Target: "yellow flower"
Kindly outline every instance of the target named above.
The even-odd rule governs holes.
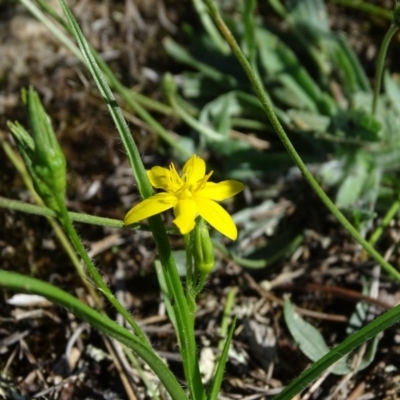
[[[168,169],[157,166],[146,172],[153,187],[166,191],[155,194],[139,203],[130,210],[125,217],[124,224],[129,225],[167,210],[173,208],[175,217],[173,221],[182,234],[188,234],[195,226],[195,219],[199,215],[205,219],[209,224],[232,240],[237,239],[237,229],[232,218],[216,201],[221,201],[235,195],[244,189],[244,185],[240,182],[233,180],[227,180],[219,183],[207,182],[213,172],[206,174],[206,167],[203,159],[193,155],[184,166],[180,177],[172,163]]]

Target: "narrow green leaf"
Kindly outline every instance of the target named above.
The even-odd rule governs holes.
[[[353,50],[350,46],[349,43],[344,34],[339,34],[338,37],[337,42],[344,57],[346,57],[348,64],[351,68],[352,74],[354,74],[359,90],[370,93],[372,92],[370,83],[368,78],[362,66],[360,61],[357,56]]]
[[[163,42],[164,47],[168,54],[175,59],[175,60],[191,67],[198,71],[202,72],[205,76],[217,82],[222,83],[227,83],[231,86],[237,86],[236,79],[232,76],[227,75],[221,72],[217,69],[212,67],[205,63],[201,62],[194,57],[185,49],[175,41],[171,38],[166,38]]]
[[[172,293],[168,290],[168,286],[166,280],[165,274],[161,264],[159,260],[155,260],[155,267],[157,275],[157,279],[159,283],[161,295],[163,299],[169,319],[174,327],[175,331],[177,331],[177,325],[175,312],[172,304],[175,300]]]
[[[78,24],[76,20],[64,0],[59,0],[65,15],[75,38],[83,55],[88,68],[97,86],[107,105],[127,153],[127,156],[135,176],[139,191],[144,198],[149,197],[153,192],[141,159],[140,154],[129,130],[128,126],[104,77]]]
[[[208,398],[210,400],[217,400],[221,385],[224,374],[225,367],[227,359],[230,346],[234,332],[236,324],[236,317],[230,326],[229,332],[224,345],[223,350],[219,359],[215,375],[213,380]]]
[[[221,53],[226,55],[230,53],[230,49],[228,45],[224,40],[220,33],[214,24],[208,13],[205,5],[202,0],[192,0],[194,6],[202,23],[204,28],[213,42],[216,47]]]
[[[245,0],[242,5],[242,14],[244,29],[243,50],[252,65],[255,66],[255,54],[256,46],[255,33],[255,29],[256,19],[254,14],[257,3],[256,0]]]

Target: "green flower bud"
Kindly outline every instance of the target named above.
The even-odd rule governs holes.
[[[40,179],[55,193],[64,195],[66,187],[66,161],[53,130],[50,120],[41,103],[38,94],[30,87],[28,94],[27,101],[29,120],[35,145],[34,162],[34,167]]]
[[[209,231],[207,225],[204,220],[200,218],[195,227],[193,234],[193,248],[195,264],[197,269],[201,272],[209,274],[213,270],[214,266],[214,251],[211,239],[210,240]]]
[[[49,119],[40,101],[38,94],[31,88],[27,91],[22,91],[22,98],[27,108],[29,123],[31,129],[32,137],[18,124],[9,123],[9,126],[16,140],[19,151],[31,175],[34,187],[37,192],[47,206],[57,212],[60,212],[60,200],[64,198],[66,187],[66,162],[53,130]]]

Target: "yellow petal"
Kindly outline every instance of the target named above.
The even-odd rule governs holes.
[[[195,219],[198,213],[196,202],[191,199],[184,199],[178,201],[174,208],[174,214],[176,218],[173,221],[179,229],[182,234],[186,234],[190,232],[195,226]]]
[[[132,208],[126,215],[124,219],[124,225],[129,225],[152,216],[160,213],[176,205],[177,200],[176,197],[168,193],[158,193],[144,200]]]
[[[189,185],[194,185],[205,176],[206,168],[204,160],[200,158],[195,155],[193,155],[186,163],[183,168],[182,173],[182,177],[183,181]]]
[[[238,181],[234,180],[228,180],[217,183],[209,182],[206,183],[204,188],[196,192],[196,196],[213,200],[217,201],[221,201],[225,199],[233,196],[240,192],[245,188],[244,184]]]
[[[154,167],[147,171],[147,175],[150,181],[151,185],[155,188],[159,188],[165,190],[167,190],[168,186],[167,176],[170,172],[168,169],[157,166]]]
[[[235,224],[231,216],[217,203],[211,200],[204,198],[195,198],[199,214],[212,226],[217,230],[232,240],[236,240],[237,236],[237,229]]]

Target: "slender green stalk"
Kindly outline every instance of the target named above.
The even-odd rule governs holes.
[[[370,237],[369,242],[371,245],[375,245],[375,244],[379,239],[391,221],[395,216],[399,210],[400,208],[400,199],[397,199],[391,206],[387,212],[386,213],[381,223],[375,230]]]
[[[113,89],[121,95],[124,100],[135,113],[144,121],[167,143],[173,148],[183,155],[190,156],[187,149],[182,146],[163,126],[144,109],[144,106],[148,108],[166,115],[173,115],[174,111],[169,107],[145,96],[135,92],[122,84],[104,61],[94,49],[90,46],[93,56],[100,67],[105,78]],[[76,56],[82,61],[85,62],[84,58],[75,44],[50,20],[46,16],[31,0],[20,0],[38,20],[40,20],[57,38],[65,46]],[[71,27],[62,19],[58,16],[46,2],[39,0],[40,6],[70,33],[74,33]]]
[[[53,23],[46,16],[36,5],[35,3],[30,0],[20,0],[30,12],[50,30],[64,46],[65,46],[79,59],[84,62],[82,55],[76,45]],[[144,107],[150,110],[158,112],[165,115],[173,115],[174,113],[170,107],[146,96],[124,87],[131,92],[128,94]],[[44,11],[56,21],[60,25],[70,33],[71,33],[69,27],[65,22],[49,5],[45,0],[37,0],[37,2]],[[113,72],[108,69],[108,71],[103,71],[108,78],[113,78],[118,81]],[[109,84],[112,84],[111,80]]]
[[[269,5],[271,6],[277,15],[284,19],[286,17],[287,13],[285,8],[282,4],[280,0],[268,0]]]
[[[186,260],[186,292],[190,291],[193,285],[193,264],[192,249],[191,251],[192,244],[190,234],[186,234],[185,236],[184,234],[184,241]]]
[[[151,231],[150,227],[146,224],[134,224],[128,227],[124,226],[122,220],[101,217],[74,212],[68,212],[68,215],[71,221],[113,228],[122,228],[133,229],[147,232]],[[45,206],[38,206],[17,200],[5,198],[0,196],[0,208],[6,208],[41,216],[57,218],[57,216],[54,211]],[[165,231],[169,234],[180,235],[175,228],[170,228]]]
[[[153,190],[147,176],[146,171],[141,160],[140,154],[120,109],[117,104],[113,94],[102,72],[99,67],[88,43],[82,33],[78,24],[64,0],[59,0],[68,21],[72,34],[75,38],[82,53],[87,67],[92,75],[113,119],[127,153],[127,157],[135,177],[140,193],[145,199],[153,194]]]
[[[382,17],[390,20],[392,17],[392,12],[383,8],[370,3],[365,1],[353,0],[330,0],[334,3],[344,5],[348,7],[367,12],[374,15],[375,16]]]
[[[231,52],[229,47],[213,24],[209,16],[206,8],[201,0],[191,0],[194,6],[200,19],[202,24],[208,35],[214,43],[215,45],[222,54],[227,55]]]
[[[377,67],[375,76],[374,85],[373,99],[371,111],[372,115],[376,115],[378,100],[380,94],[383,72],[384,70],[385,60],[389,44],[394,35],[396,34],[399,29],[393,22],[387,32],[382,42],[379,53],[377,63]]]
[[[196,297],[200,294],[204,287],[207,281],[207,279],[209,275],[209,273],[204,272],[200,272],[200,274],[197,270],[198,279],[197,277],[197,283],[194,290],[194,296]]]
[[[261,259],[249,259],[238,256],[232,252],[227,248],[220,242],[214,240],[213,243],[214,248],[218,250],[222,255],[228,258],[238,265],[242,266],[246,268],[255,269],[260,269],[269,266],[278,260],[284,257],[292,254],[300,245],[304,239],[303,235],[298,234],[289,243],[277,249],[271,256]]]
[[[161,293],[167,313],[171,323],[173,326],[175,331],[177,331],[177,325],[176,320],[175,311],[172,304],[175,300],[172,293],[169,291],[165,276],[164,270],[162,265],[159,260],[155,260],[155,267],[158,281]]]
[[[234,54],[240,63],[248,78],[256,94],[259,99],[263,109],[281,141],[291,157],[295,164],[301,171],[305,179],[328,209],[351,235],[386,271],[390,275],[400,281],[400,272],[384,259],[360,234],[335,205],[325,193],[304,163],[292,144],[277,117],[260,81],[254,73],[248,61],[241,50],[231,32],[222,19],[215,4],[212,0],[205,0],[209,7],[210,13],[216,24],[231,47]]]
[[[57,217],[56,213],[52,210],[44,206],[38,206],[30,204],[17,200],[10,199],[4,198],[0,196],[0,208],[6,208],[27,213],[44,216],[45,217]],[[114,219],[100,217],[84,214],[73,212],[68,212],[69,218],[73,221],[95,225],[104,226],[114,228],[124,228],[123,221]]]
[[[85,264],[90,276],[99,290],[100,290],[109,301],[131,326],[137,336],[143,344],[150,347],[150,345],[147,338],[131,315],[121,304],[111,292],[110,290],[103,280],[100,274],[94,265],[78,235],[68,215],[67,209],[65,207],[64,199],[58,199],[59,206],[61,211],[61,222],[76,250]]]
[[[303,235],[299,235],[287,246],[286,246],[269,259],[255,260],[243,258],[236,255],[230,251],[220,242],[213,241],[214,248],[221,252],[224,256],[229,258],[238,265],[245,267],[254,269],[263,268],[271,264],[275,259],[280,257],[284,254],[288,254],[298,247],[303,239]],[[58,217],[54,211],[44,206],[38,206],[17,200],[5,198],[0,196],[0,208],[10,209],[26,213],[48,217]],[[68,215],[71,221],[76,222],[113,228],[126,228],[121,220],[101,217],[69,211]],[[127,228],[143,231],[151,231],[150,227],[146,224],[135,224]],[[174,227],[165,230],[169,234],[179,234]],[[75,255],[72,247],[71,252]]]
[[[177,331],[187,384],[193,399],[203,399],[205,393],[200,374],[192,318],[187,306],[181,281],[177,270],[168,239],[161,217],[157,215],[149,219],[149,225],[153,235],[164,271],[168,292],[172,294],[175,300],[174,307],[178,330]],[[153,194],[153,190],[146,173],[139,152],[121,112],[98,64],[76,20],[64,0],[59,0],[74,36],[77,41],[88,68],[100,92],[108,106],[109,110],[125,148],[127,156],[135,176],[138,188],[142,197],[146,198]]]
[[[159,358],[152,348],[141,342],[139,338],[104,315],[95,310],[68,293],[54,286],[39,280],[20,274],[0,270],[0,287],[15,290],[19,292],[32,293],[43,296],[56,304],[64,307],[75,315],[82,319],[101,332],[116,339],[131,349],[148,364],[151,369],[156,373],[160,380],[174,400],[188,400],[186,395],[181,386],[165,363]]]
[[[149,219],[150,226],[156,243],[160,261],[164,269],[165,278],[169,293],[172,293],[174,298],[174,310],[178,329],[177,331],[185,374],[188,386],[193,400],[201,399],[205,399],[205,391],[201,379],[198,360],[197,349],[194,332],[193,317],[190,313],[188,308],[184,291],[173,257],[167,236],[160,216],[157,215]]]
[[[235,301],[235,297],[237,293],[237,287],[232,287],[229,291],[226,299],[220,331],[220,335],[221,339],[218,344],[218,348],[221,352],[223,350],[228,332],[229,325],[232,321],[232,311]]]
[[[213,381],[212,381],[210,389],[208,396],[208,400],[217,400],[219,397],[220,389],[223,377],[225,371],[225,367],[228,356],[228,354],[232,340],[235,329],[236,323],[237,321],[235,317],[232,323],[227,336],[221,353],[218,362]]]
[[[197,131],[209,140],[221,142],[225,139],[221,134],[210,128],[201,123],[191,115],[177,102],[174,94],[169,94],[167,97],[169,102],[171,106],[179,117],[188,125],[192,128]]]
[[[186,255],[186,298],[187,302],[190,312],[194,315],[196,311],[196,304],[194,292],[194,282],[196,274],[194,270],[192,251],[192,247],[191,234],[185,234],[184,237],[184,243]]]

